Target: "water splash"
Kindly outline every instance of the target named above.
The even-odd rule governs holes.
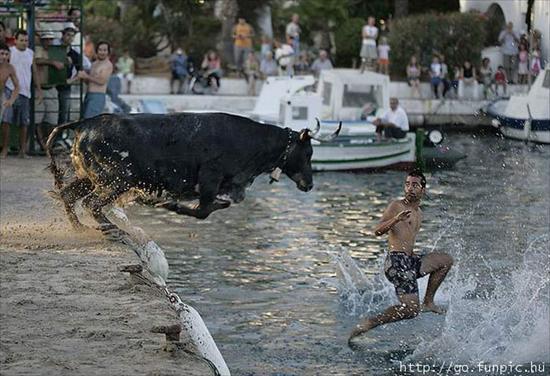
[[[450,284],[450,305],[446,316],[444,328],[439,337],[429,341],[422,341],[411,356],[411,360],[425,359],[475,363],[480,362],[508,362],[523,363],[533,361],[549,362],[550,358],[550,345],[548,341],[550,337],[550,308],[548,304],[550,297],[550,257],[548,253],[549,235],[542,235],[530,243],[518,268],[503,278],[498,278],[495,274],[487,273],[484,277],[494,284],[494,290],[481,295],[475,292],[479,282],[478,277],[461,278],[460,270],[463,263],[454,264],[456,269]]]
[[[351,316],[360,316],[372,314],[397,302],[393,286],[385,277],[383,271],[383,261],[380,257],[376,263],[374,268],[380,272],[368,277],[354,259],[350,255],[348,250],[343,249],[337,254],[332,256],[337,268],[337,276],[335,280],[327,281],[326,283],[337,289],[345,313]]]

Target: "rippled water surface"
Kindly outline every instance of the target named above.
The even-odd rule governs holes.
[[[369,375],[399,375],[399,365],[432,360],[439,365],[452,361],[466,364],[510,362],[549,361],[548,334],[549,274],[550,148],[485,136],[452,134],[450,144],[468,155],[455,169],[428,174],[428,197],[423,201],[424,221],[417,242],[419,251],[443,250],[454,256],[456,264],[435,300],[450,309],[446,317],[425,313],[415,319],[381,327],[372,332],[375,343],[359,342],[354,352],[346,345],[349,332],[362,315],[379,311],[395,301],[392,288],[380,275],[380,264],[384,257],[385,238],[375,238],[372,232],[388,202],[401,196],[404,173],[394,172],[371,174],[323,173],[314,175],[315,189],[303,194],[287,179],[270,186],[266,175],[257,178],[244,201],[201,221],[157,209],[133,207],[129,211],[130,220],[141,227],[164,249],[170,265],[170,283],[184,299],[201,313],[233,374],[238,375],[364,374]],[[422,294],[426,284],[425,278],[420,283]]]

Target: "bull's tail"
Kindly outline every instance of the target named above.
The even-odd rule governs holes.
[[[63,184],[63,179],[64,171],[57,166],[55,159],[55,157],[52,152],[52,148],[58,135],[64,130],[69,129],[74,129],[82,123],[81,121],[76,121],[61,125],[53,129],[48,138],[46,145],[46,152],[49,157],[51,161],[48,167],[54,176],[55,183],[55,187],[58,189],[62,188]]]

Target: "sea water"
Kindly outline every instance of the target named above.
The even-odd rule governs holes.
[[[212,214],[208,219],[201,221],[159,209],[134,207],[126,211],[133,225],[140,226],[165,252],[170,268],[167,284],[200,313],[233,374],[244,375],[371,375],[426,374],[515,375],[517,370],[490,373],[475,367],[546,365],[546,375],[550,356],[548,345],[548,246],[550,198],[550,149],[485,135],[450,135],[450,145],[469,155],[453,169],[428,174],[428,196],[422,202],[424,218],[417,240],[417,252],[443,251],[453,256],[455,264],[435,297],[436,303],[448,308],[446,316],[423,312],[416,318],[378,327],[365,337],[374,336],[376,341],[351,349],[346,342],[352,327],[366,316],[380,312],[397,301],[392,285],[383,277],[382,266],[386,249],[386,238],[373,236],[373,231],[389,201],[402,197],[404,174],[400,172],[369,174],[324,173],[314,175],[315,189],[308,193],[301,192],[285,177],[278,184],[268,185],[268,176],[257,178],[243,202]],[[427,278],[419,279],[420,296],[425,293]]]

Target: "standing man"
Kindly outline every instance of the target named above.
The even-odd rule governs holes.
[[[382,133],[385,138],[395,138],[397,139],[404,138],[409,130],[409,124],[407,115],[403,108],[399,106],[399,102],[397,98],[393,97],[390,100],[390,110],[386,112],[382,118],[376,118],[373,122],[376,127],[376,133],[379,142],[382,138]]]
[[[18,96],[19,90],[19,85],[16,74],[15,68],[9,63],[10,55],[10,49],[5,43],[0,42],[0,123],[5,123],[4,119],[10,119],[12,115],[12,107]],[[9,125],[3,128],[3,145],[0,157],[4,159],[7,155],[9,146]],[[9,78],[14,84],[15,89],[12,91],[8,89],[5,85]]]
[[[377,47],[376,41],[378,36],[378,29],[375,25],[375,18],[371,16],[368,17],[367,25],[364,26],[362,30],[362,45],[360,53],[361,61],[361,65],[360,70],[362,74],[367,67],[369,70],[373,70],[375,66],[376,62],[378,58]]]
[[[509,22],[504,30],[502,30],[500,34],[498,39],[501,44],[501,51],[503,55],[503,63],[506,74],[511,84],[512,83],[516,69],[517,61],[517,57],[519,52],[518,47],[520,41],[520,37],[513,29],[513,23]]]
[[[131,89],[131,84],[134,78],[135,66],[134,60],[130,56],[129,49],[124,49],[123,54],[118,60],[116,64],[118,72],[118,76],[121,80],[121,82],[126,82],[126,93],[130,95]]]
[[[234,49],[234,57],[236,66],[239,74],[243,74],[243,67],[244,61],[248,54],[252,49],[252,39],[254,35],[254,31],[252,27],[246,21],[243,17],[240,17],[237,24],[233,27]]]
[[[4,145],[2,153],[7,153],[7,149],[9,137],[10,124],[15,124],[20,127],[20,142],[19,157],[24,158],[26,153],[27,137],[27,128],[30,123],[30,112],[31,82],[34,81],[37,96],[36,103],[42,102],[42,91],[40,85],[40,78],[37,72],[34,60],[34,52],[28,48],[29,42],[28,33],[24,30],[18,30],[15,34],[16,42],[15,46],[10,47],[10,62],[15,69],[18,82],[19,82],[19,94],[12,107],[13,111],[9,119],[4,119],[3,127]],[[14,91],[15,87],[13,81],[7,81],[6,86],[9,90]]]
[[[291,22],[287,24],[286,29],[286,36],[292,38],[292,45],[296,58],[300,53],[300,39],[301,29],[299,25],[299,14],[292,14]]]
[[[78,78],[85,81],[88,85],[86,96],[84,102],[84,118],[87,119],[98,115],[102,113],[104,109],[106,100],[106,91],[108,82],[113,70],[113,65],[109,59],[111,48],[109,43],[105,41],[99,41],[96,47],[96,51],[97,60],[93,62],[90,73],[89,74],[84,71],[79,71]]]
[[[49,70],[50,67],[60,71],[64,69],[64,63],[56,60],[50,59],[48,50],[54,38],[53,33],[47,32],[43,32],[40,37],[41,45],[35,47],[35,60],[40,78],[44,98],[42,102],[35,104],[35,124],[37,124],[37,133],[40,146],[45,150],[46,139],[49,133],[49,129],[57,125],[59,105],[58,104],[58,94],[56,89],[52,83],[50,83]]]
[[[426,187],[426,179],[420,171],[415,170],[408,174],[405,181],[405,198],[391,202],[384,212],[380,223],[375,230],[375,235],[379,236],[389,233],[388,246],[388,252],[384,267],[386,278],[394,285],[400,304],[388,308],[381,314],[366,319],[354,328],[350,336],[349,340],[380,325],[393,322],[416,317],[420,311],[417,279],[429,274],[429,280],[422,306],[423,310],[443,314],[444,310],[434,304],[434,297],[437,290],[449,271],[453,263],[453,258],[446,253],[434,252],[421,256],[417,255],[413,252],[416,238],[419,231],[422,219],[422,212],[419,206]]]
[[[78,71],[82,69],[80,62],[80,53],[75,50],[72,46],[77,30],[69,23],[63,30],[61,40],[54,42],[54,44],[63,46],[66,50],[67,61],[66,64],[66,80],[64,84],[56,86],[58,93],[58,101],[59,105],[58,120],[57,124],[64,124],[70,120],[71,83],[76,77]]]

